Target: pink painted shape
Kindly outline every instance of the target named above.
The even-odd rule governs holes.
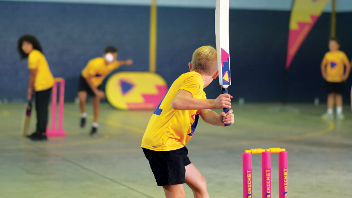
[[[54,85],[52,89],[52,109],[51,124],[51,128],[49,128],[47,127],[46,135],[49,136],[65,136],[66,134],[64,130],[63,129],[63,120],[64,100],[64,93],[65,81],[62,79],[60,83],[60,87],[59,104],[59,112],[58,129],[56,129],[56,115],[57,95],[57,83],[58,82],[54,81]]]
[[[222,47],[221,49],[221,59],[222,67],[224,67],[223,62],[228,62],[229,54],[230,53],[226,52]]]
[[[156,85],[158,92],[157,94],[142,94],[143,99],[144,97],[144,102],[140,103],[127,103],[128,109],[151,109],[156,108],[159,104],[161,100],[162,100],[168,89],[169,88],[165,85]]]
[[[318,19],[320,17],[316,15],[310,15],[312,22],[309,23],[305,22],[299,22],[297,23],[299,27],[297,30],[289,30],[289,36],[287,53],[287,57],[285,69],[288,70],[289,67],[293,59],[299,48],[312,28]],[[294,47],[295,47],[295,49],[291,49]],[[290,51],[293,50],[292,52]]]
[[[243,198],[252,198],[252,187],[253,189],[252,182],[252,155],[253,154],[244,152],[243,154],[242,152],[242,158],[243,176]]]
[[[271,198],[271,153],[270,151],[266,151],[262,153],[262,198]]]
[[[279,191],[279,198],[288,198],[288,156],[287,151],[284,151],[279,153]]]

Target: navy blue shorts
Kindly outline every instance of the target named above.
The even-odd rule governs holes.
[[[156,181],[158,186],[163,186],[170,185],[181,184],[185,183],[185,166],[192,164],[188,157],[188,149],[185,147],[177,150],[171,151],[155,151],[143,148],[142,148],[145,155],[148,160]]]
[[[333,93],[339,94],[343,94],[345,83],[343,82],[336,82],[338,83],[332,82],[328,82],[327,80],[326,85],[326,86],[328,94]]]
[[[80,74],[79,83],[79,92],[82,91],[84,91],[91,96],[95,96],[95,94],[91,88],[88,84],[85,78],[81,75]],[[101,90],[101,86],[98,86],[97,89],[100,90]]]

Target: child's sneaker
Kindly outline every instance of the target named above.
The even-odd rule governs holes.
[[[27,137],[33,141],[44,141],[48,140],[48,139],[45,133],[36,132],[36,133],[31,134],[33,135],[27,136]]]
[[[41,135],[40,134],[40,133],[36,131],[34,132],[30,135],[25,136],[30,139],[35,138]]]
[[[334,119],[334,115],[330,113],[326,113],[322,115],[322,117],[323,119],[332,120]]]
[[[83,128],[85,127],[86,122],[86,118],[85,117],[81,117],[80,123],[80,127]]]
[[[90,133],[91,136],[96,136],[97,134],[97,130],[98,128],[93,126]]]
[[[344,120],[345,117],[344,114],[340,113],[336,115],[336,119],[340,120]]]

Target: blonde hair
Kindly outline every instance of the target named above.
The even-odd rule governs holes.
[[[194,51],[191,62],[193,67],[192,66],[192,70],[206,74],[211,75],[213,75],[217,70],[217,50],[210,46],[202,46]]]

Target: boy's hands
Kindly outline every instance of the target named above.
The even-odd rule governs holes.
[[[129,59],[125,61],[126,65],[132,65],[133,63],[134,62],[130,59]]]
[[[133,61],[130,59],[126,61],[127,65],[129,65],[133,64]]]
[[[215,109],[228,108],[230,109],[231,107],[231,98],[234,98],[229,94],[222,94],[218,96],[214,101],[214,107]]]
[[[326,73],[322,73],[323,78],[326,79],[327,76]]]
[[[105,93],[102,91],[98,90],[95,94],[96,96],[102,99],[105,98]]]
[[[232,125],[234,122],[234,116],[233,111],[231,108],[227,113],[223,112],[220,113],[220,118],[222,123],[224,124],[228,124]]]
[[[344,75],[343,77],[343,81],[346,81],[348,79],[348,75]]]

